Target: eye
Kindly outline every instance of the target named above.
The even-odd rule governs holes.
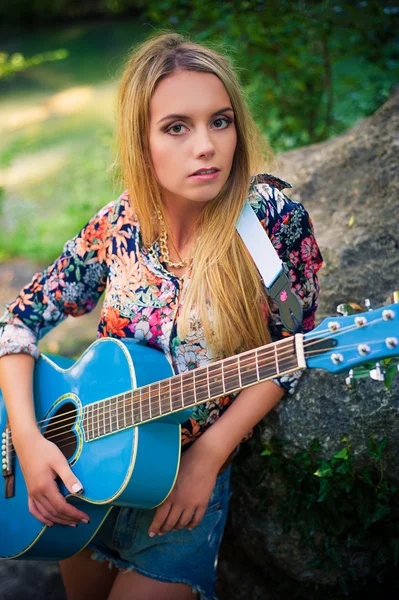
[[[214,124],[219,122],[219,123],[224,121],[227,123],[225,127],[215,127],[218,129],[223,129],[227,128],[232,121],[230,118],[226,117],[218,117],[214,122]]]
[[[173,125],[167,129],[166,128],[166,133],[169,133],[173,136],[175,136],[179,135],[179,132],[177,132],[171,133],[171,132],[177,128],[180,128],[185,127],[181,124],[176,124],[174,125]]]

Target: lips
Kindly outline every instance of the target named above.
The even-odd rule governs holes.
[[[210,166],[212,167],[202,168],[201,168],[196,171],[189,176],[191,176],[200,174],[201,171],[211,171],[209,170],[216,171],[220,171],[220,169],[216,167]]]

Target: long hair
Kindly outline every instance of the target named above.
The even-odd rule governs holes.
[[[236,230],[236,223],[248,194],[251,175],[263,170],[275,157],[259,131],[247,106],[245,95],[240,85],[237,74],[228,57],[209,47],[195,43],[178,33],[164,31],[155,33],[133,49],[128,56],[119,83],[116,110],[116,136],[117,159],[123,185],[128,188],[131,205],[138,219],[143,243],[149,248],[159,234],[157,220],[153,218],[157,208],[163,213],[161,194],[151,159],[149,140],[150,101],[158,83],[164,78],[179,70],[212,73],[219,78],[228,93],[235,115],[237,142],[230,175],[217,196],[206,204],[201,216],[193,251],[192,275],[178,320],[178,336],[183,339],[189,335],[192,315],[198,315],[203,326],[206,342],[214,357],[230,356],[240,351],[257,347],[270,342],[270,335],[266,324],[268,303],[259,274]]]

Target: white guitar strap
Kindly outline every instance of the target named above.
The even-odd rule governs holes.
[[[296,295],[292,292],[287,275],[287,267],[280,259],[269,238],[247,199],[236,225],[237,230],[248,249],[259,271],[268,294],[278,306],[282,322],[286,329],[296,333],[301,330],[302,316],[302,308]]]

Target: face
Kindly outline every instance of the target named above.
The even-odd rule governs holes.
[[[206,203],[217,195],[227,180],[231,170],[237,140],[234,115],[229,97],[220,79],[215,74],[189,71],[180,71],[169,75],[158,84],[150,103],[150,148],[153,165],[161,187],[163,200],[166,204],[179,203],[188,208],[191,203]],[[218,168],[217,174],[206,177],[192,176],[198,169]]]

